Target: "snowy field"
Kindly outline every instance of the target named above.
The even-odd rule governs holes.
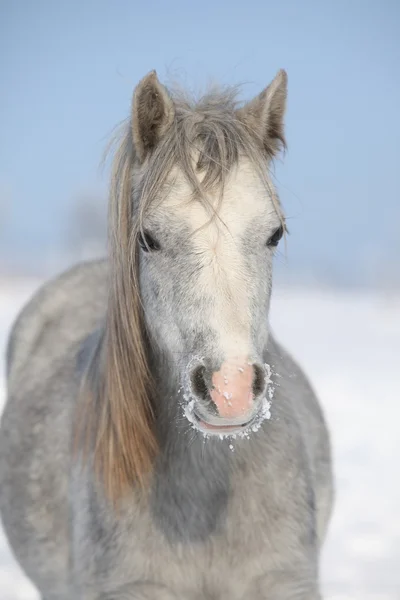
[[[325,600],[400,600],[400,296],[385,296],[381,294],[287,288],[281,288],[275,291],[272,309],[272,324],[278,338],[287,345],[306,369],[322,401],[332,433],[337,487],[336,507],[323,557],[322,574]],[[0,529],[0,600],[37,600],[38,596],[13,559]],[[2,352],[11,321],[21,305],[37,285],[34,281],[13,283],[0,280],[0,347]],[[0,411],[4,397],[2,384],[0,392]]]

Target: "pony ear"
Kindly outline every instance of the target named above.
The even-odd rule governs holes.
[[[160,84],[155,71],[152,71],[141,80],[134,91],[132,106],[131,124],[134,144],[138,157],[141,162],[145,159],[147,155],[153,151],[161,138],[173,123],[175,112],[174,105],[165,87]]]
[[[259,138],[263,145],[265,151],[272,159],[282,148],[286,148],[284,132],[284,123],[283,121],[286,107],[287,87],[287,75],[284,70],[280,70],[268,87],[263,90],[258,96],[248,103],[242,108],[238,110],[238,116],[248,129]]]

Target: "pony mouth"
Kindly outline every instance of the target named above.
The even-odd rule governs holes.
[[[227,436],[232,436],[243,433],[252,429],[252,426],[258,421],[259,417],[258,411],[256,414],[246,421],[234,423],[212,423],[203,416],[198,414],[196,410],[192,410],[193,421],[192,421],[196,428],[206,435]]]

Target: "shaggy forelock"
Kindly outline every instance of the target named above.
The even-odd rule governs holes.
[[[175,117],[172,125],[162,138],[141,169],[137,169],[138,161],[132,139],[132,130],[129,122],[123,125],[122,141],[116,154],[114,176],[112,182],[112,192],[116,192],[121,183],[128,174],[132,178],[130,184],[135,205],[141,218],[155,199],[160,197],[168,177],[174,167],[179,168],[192,190],[192,198],[204,202],[208,207],[207,192],[219,190],[222,196],[225,182],[229,174],[242,157],[249,159],[263,182],[267,193],[271,198],[280,217],[282,216],[278,198],[269,178],[269,155],[265,151],[265,144],[259,137],[239,115],[238,87],[213,88],[198,100],[179,89],[170,92],[175,108]]]

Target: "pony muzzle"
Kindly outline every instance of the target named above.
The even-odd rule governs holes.
[[[248,360],[234,358],[224,362],[218,371],[209,373],[204,365],[199,365],[192,373],[192,392],[196,400],[193,410],[199,428],[211,433],[220,433],[221,431],[238,430],[249,427],[258,413],[260,406],[260,399],[265,391],[265,378],[264,369]]]

